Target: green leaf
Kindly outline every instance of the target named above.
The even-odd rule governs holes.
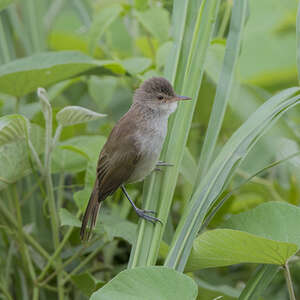
[[[92,24],[90,34],[90,41],[89,45],[90,53],[93,54],[97,45],[98,42],[103,34],[107,29],[113,22],[119,16],[123,9],[122,8],[119,4],[114,4],[100,10],[100,11],[95,17]]]
[[[94,102],[97,104],[97,108],[100,110],[106,109],[112,99],[117,86],[117,81],[116,77],[109,76],[101,77],[95,76],[91,76],[88,82],[88,85],[89,93]]]
[[[160,7],[153,7],[144,12],[136,11],[136,15],[139,22],[143,25],[145,29],[161,42],[166,42],[164,41],[168,40],[169,34],[169,30],[170,24],[169,19],[169,15],[168,11]]]
[[[285,242],[281,242],[264,238],[242,231],[227,229],[216,229],[204,233],[197,237],[193,244],[193,248],[185,270],[186,272],[195,271],[204,268],[225,266],[242,263],[258,263],[282,265],[293,255],[297,252],[297,245]]]
[[[101,212],[99,218],[95,228],[96,233],[98,231],[99,233],[103,232],[103,228],[105,230],[107,234],[109,239],[111,240],[116,237],[122,238],[123,239],[127,241],[131,244],[133,244],[136,238],[136,231],[137,225],[127,220],[120,217],[119,215],[110,213],[108,214],[104,209],[102,214]]]
[[[293,255],[295,254],[300,247],[300,238],[298,230],[300,222],[300,208],[286,203],[274,202],[268,202],[246,212],[234,215],[226,221],[223,225],[226,229],[219,229],[208,231],[197,237],[193,244],[193,248],[185,270],[188,271],[209,267],[223,266],[240,263],[256,263],[282,265]]]
[[[91,273],[87,272],[83,273],[74,275],[71,276],[71,280],[76,287],[82,291],[85,295],[90,296],[91,296],[92,293],[104,285],[104,282],[102,281],[98,281],[93,277]]]
[[[266,102],[253,114],[248,119],[232,136],[224,146],[208,171],[203,178],[187,206],[178,226],[175,233],[175,237],[166,261],[167,265],[183,270],[187,260],[195,238],[209,209],[215,202],[221,194],[241,162],[265,131],[279,119],[282,114],[299,103],[299,88],[292,88],[284,90],[274,96]]]
[[[13,0],[0,0],[0,11],[4,9],[8,6],[13,3]]]
[[[298,5],[297,15],[296,24],[296,31],[297,47],[296,51],[297,63],[297,69],[298,81],[300,84],[300,2]]]
[[[122,64],[127,71],[132,74],[136,74],[144,72],[151,64],[152,63],[151,59],[143,57],[132,57],[134,58],[129,58],[122,61]]]
[[[158,69],[164,66],[165,66],[166,63],[169,55],[171,52],[173,46],[173,42],[169,41],[160,46],[157,51],[156,56],[156,66]]]
[[[95,120],[101,117],[105,117],[106,115],[105,114],[101,114],[85,108],[78,106],[67,106],[61,110],[57,113],[56,118],[59,124],[63,126],[75,125],[76,124],[87,122],[93,120]]]
[[[66,209],[64,208],[62,208],[59,210],[59,214],[61,226],[68,226],[77,227],[81,227],[81,222],[73,215]]]
[[[61,172],[69,172],[74,173],[82,171],[87,169],[87,173],[92,172],[93,180],[96,174],[96,165],[99,154],[101,149],[105,142],[106,138],[102,136],[78,136],[67,140],[61,143],[53,150],[52,157],[52,173]]]
[[[23,140],[19,140],[15,142],[3,145],[0,149],[0,190],[6,188],[7,184],[12,183],[23,177],[26,174],[30,173],[31,169],[28,158],[29,158],[27,143]]]
[[[152,300],[171,300],[175,299],[186,300],[191,300],[196,299],[197,293],[197,287],[192,278],[165,267],[138,267],[133,269],[124,271],[120,273],[104,286],[92,295],[91,300],[131,300],[135,299]]]
[[[52,153],[52,165],[51,169],[52,173],[66,172],[71,173],[75,173],[80,172],[85,170],[87,166],[87,158],[78,151],[76,151],[77,149],[72,146],[64,145],[56,147],[55,148]]]
[[[21,115],[14,114],[12,115],[8,115],[0,118],[0,146],[1,146],[8,143],[14,142],[19,139],[26,138],[27,134],[27,126],[28,122],[26,118]]]
[[[223,223],[222,227],[230,229],[236,229],[268,239],[270,239],[282,242],[295,243],[300,249],[300,237],[298,228],[300,224],[300,207],[295,206],[287,203],[275,202],[268,202],[260,205],[255,208],[239,214],[231,216],[227,221]]]
[[[57,82],[79,75],[90,70],[97,69],[101,72],[105,69],[120,74],[124,73],[124,69],[119,63],[112,61],[105,61],[95,60],[88,56],[76,51],[63,51],[59,52],[51,52],[39,53],[26,58],[18,59],[6,64],[0,66],[0,92],[12,95],[19,97],[36,90],[40,86],[45,87]]]

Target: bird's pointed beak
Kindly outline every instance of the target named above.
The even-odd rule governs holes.
[[[173,99],[175,100],[173,101],[191,100],[192,98],[185,96],[176,95]]]

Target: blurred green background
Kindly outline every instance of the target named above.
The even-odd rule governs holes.
[[[5,84],[1,77],[9,68],[2,67],[10,63],[11,69],[15,60],[48,51],[80,51],[92,59],[118,62],[115,68],[95,68],[65,80],[58,79],[46,85],[53,110],[54,129],[58,128],[55,114],[66,105],[77,105],[108,115],[96,121],[63,127],[59,147],[53,151],[52,167],[54,188],[58,203],[62,238],[70,233],[61,254],[66,274],[65,294],[68,299],[87,299],[92,292],[126,268],[136,228],[137,218],[127,202],[118,191],[106,202],[96,230],[98,234],[89,245],[82,245],[79,239],[78,218],[90,191],[90,185],[94,178],[94,165],[105,139],[116,122],[130,107],[133,93],[142,81],[153,76],[162,76],[165,64],[172,48],[172,0],[31,0],[17,1],[1,0],[0,5],[0,60],[2,68],[0,74],[0,116],[19,113],[27,117],[32,123],[32,141],[38,153],[42,153],[44,121],[35,89],[18,96],[10,95],[1,89]],[[263,103],[274,94],[282,89],[297,85],[296,22],[298,0],[251,0],[233,87],[218,143],[217,149],[221,148],[235,130]],[[39,176],[25,147],[25,143],[21,140],[0,147],[0,193],[4,208],[0,212],[0,295],[5,299],[31,299],[33,288],[27,268],[19,251],[20,236],[5,214],[4,209],[15,216],[14,198],[21,202],[23,230],[36,239],[41,246],[53,254],[52,238],[47,201],[43,201],[45,194]],[[172,222],[168,223],[167,231],[172,233],[191,194],[195,172],[194,167],[199,157],[205,134],[223,60],[231,15],[232,0],[221,1],[213,39],[209,47],[205,65],[205,71],[183,161],[172,207]],[[279,201],[300,205],[300,160],[298,156],[256,177],[233,194],[211,221],[208,228],[216,228],[230,216],[248,210],[268,201]],[[252,174],[274,161],[282,159],[299,150],[300,130],[300,106],[291,110],[260,140],[247,157],[231,182],[227,191],[231,190]],[[199,299],[210,299],[222,295],[224,299],[236,299],[257,265],[241,264],[227,267],[204,269],[191,274],[199,287]],[[287,289],[282,274],[278,273],[272,283],[264,293],[263,299],[287,300]],[[51,268],[40,282],[40,299],[57,299],[55,270]],[[42,271],[48,261],[31,245],[29,251],[35,269]],[[129,185],[129,192],[141,207],[142,183]],[[300,292],[300,265],[296,262],[291,267],[296,293]],[[35,78],[28,73],[28,83]]]

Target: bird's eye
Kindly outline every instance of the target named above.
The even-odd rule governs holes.
[[[159,95],[158,98],[160,100],[164,99],[163,98],[163,96]]]

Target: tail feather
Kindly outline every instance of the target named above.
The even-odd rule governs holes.
[[[91,234],[93,229],[95,226],[99,210],[101,203],[99,197],[98,189],[96,185],[95,186],[93,192],[92,192],[86,209],[84,215],[82,219],[82,224],[80,232],[81,239],[84,240],[89,240]],[[89,225],[89,229],[87,229],[88,223],[90,223]]]

